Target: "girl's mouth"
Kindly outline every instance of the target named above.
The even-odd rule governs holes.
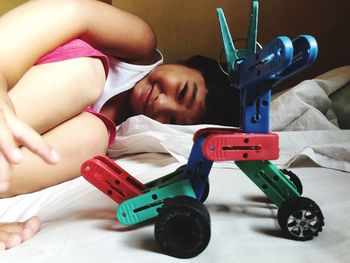
[[[153,90],[153,86],[149,86],[144,93],[143,93],[141,98],[141,102],[143,106],[143,112],[146,116],[146,113],[148,106],[151,96]]]

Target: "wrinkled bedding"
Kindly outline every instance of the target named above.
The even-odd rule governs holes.
[[[334,109],[334,104],[339,108],[343,108],[342,119],[349,104],[350,96],[347,100],[341,97],[344,102],[342,107],[339,105],[339,101],[332,101],[332,96],[341,90],[350,90],[350,65],[332,70],[314,79],[305,81],[282,94],[276,94],[271,103],[271,130],[279,134],[280,138],[280,158],[274,163],[282,167],[289,167],[294,163],[304,159],[308,159],[323,167],[350,172],[350,129],[340,129],[338,119]],[[169,153],[180,162],[185,164],[192,146],[192,136],[195,131],[208,125],[183,126],[171,125],[163,125],[144,116],[137,116],[130,119],[118,128],[118,143],[109,152],[110,157],[117,158],[126,154],[148,152]],[[350,119],[350,110],[347,117]]]
[[[309,242],[299,242],[286,239],[281,235],[276,219],[277,209],[260,191],[232,162],[215,163],[210,176],[210,192],[206,205],[211,215],[212,235],[208,248],[199,256],[190,260],[179,260],[160,254],[154,240],[152,223],[129,229],[119,224],[115,218],[117,205],[84,180],[80,178],[34,193],[6,199],[0,199],[0,215],[1,221],[23,220],[33,215],[38,215],[43,221],[42,230],[32,239],[13,249],[0,253],[0,263],[33,262],[111,262],[115,261],[132,262],[249,262],[262,261],[272,263],[317,262],[321,263],[350,262],[350,232],[349,228],[350,200],[350,131],[346,126],[346,110],[350,98],[344,99],[344,95],[337,95],[338,91],[345,92],[350,88],[350,66],[336,69],[311,80],[305,81],[291,89],[275,96],[271,105],[271,129],[280,136],[280,159],[273,161],[278,167],[288,167],[300,177],[304,187],[304,195],[316,201],[322,209],[326,224],[319,237]],[[107,153],[130,173],[145,183],[171,172],[186,162],[192,146],[192,136],[195,131],[208,125],[183,126],[163,125],[143,116],[135,116],[118,127],[118,145]]]

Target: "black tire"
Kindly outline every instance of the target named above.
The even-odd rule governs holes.
[[[198,200],[194,198],[186,196],[177,196],[166,201],[160,211],[155,223],[155,239],[159,246],[162,252],[168,255],[179,258],[191,258],[196,256],[202,252],[207,246],[209,242],[211,234],[210,223],[210,216],[208,211],[204,205]]]
[[[210,189],[209,179],[206,183],[205,189],[204,190],[200,199],[201,202],[204,203],[209,195]]]
[[[180,173],[184,174],[185,170],[187,166],[188,165],[182,165],[175,170],[176,173]]]
[[[296,187],[297,190],[300,195],[302,195],[303,191],[303,186],[301,181],[298,176],[291,171],[286,169],[282,169],[281,171],[291,180]]]
[[[277,214],[278,222],[283,232],[290,238],[296,240],[303,241],[310,240],[317,236],[319,232],[321,232],[324,225],[324,218],[320,209],[315,202],[308,198],[302,197],[293,198],[282,203],[279,209]]]

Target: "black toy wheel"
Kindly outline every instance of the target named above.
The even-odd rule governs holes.
[[[186,196],[177,196],[166,201],[160,211],[155,223],[155,238],[162,252],[168,255],[179,258],[191,258],[201,253],[207,246],[209,242],[211,233],[210,224],[210,216],[205,206],[201,202],[194,198]]]
[[[321,232],[324,225],[324,218],[320,209],[315,202],[308,198],[302,197],[293,198],[282,203],[279,209],[277,214],[278,222],[282,230],[286,233],[289,238],[297,240],[304,241],[309,240],[317,236],[319,232]]]
[[[209,195],[210,189],[209,179],[206,183],[204,190],[200,199],[201,202],[204,203]]]
[[[182,165],[178,167],[175,171],[177,173],[179,173],[184,174],[184,173],[186,169],[187,165]]]
[[[301,181],[298,176],[291,171],[286,169],[282,169],[281,171],[291,180],[296,187],[297,190],[300,195],[302,195],[303,191],[303,186]]]

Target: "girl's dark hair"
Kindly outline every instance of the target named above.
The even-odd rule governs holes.
[[[200,71],[205,80],[208,92],[205,99],[206,111],[202,120],[201,123],[212,124],[216,124],[230,126],[240,126],[240,94],[239,90],[233,87],[230,87],[228,76],[222,71],[217,61],[211,58],[199,55],[197,55],[178,63]]]

